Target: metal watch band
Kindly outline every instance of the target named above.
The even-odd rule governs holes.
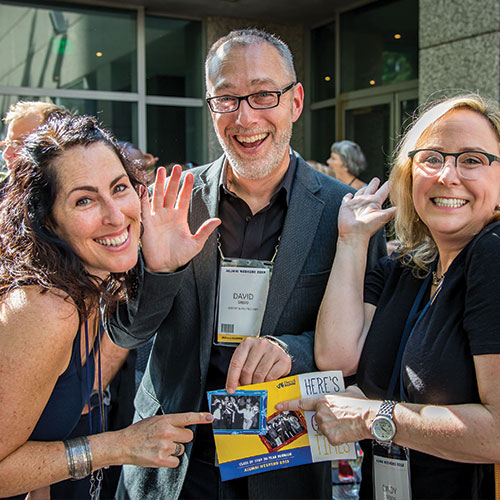
[[[267,339],[279,346],[286,354],[290,356],[290,355],[287,344],[278,338],[274,336],[268,335],[266,335],[262,337]]]
[[[397,402],[392,400],[386,400],[382,402],[380,407],[376,416],[384,416],[388,417],[392,420],[394,408],[396,406]]]

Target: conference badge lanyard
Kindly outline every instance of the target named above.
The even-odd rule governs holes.
[[[382,443],[372,440],[373,460],[373,483],[375,500],[411,500],[410,466],[409,459],[409,449],[392,443]],[[408,340],[413,333],[417,325],[434,300],[441,287],[441,282],[429,301],[419,314],[413,326],[411,326],[430,281],[431,273],[422,284],[413,304],[406,322],[386,397],[389,400],[393,400],[394,390],[399,379],[400,399],[405,400],[405,392],[402,381],[402,357]]]
[[[409,463],[409,452],[408,448],[399,446],[394,444],[382,444],[372,440],[373,460],[373,474],[374,496],[375,500],[411,500],[410,474]]]
[[[268,295],[274,260],[276,256],[279,242],[274,255],[270,261],[252,259],[230,258],[225,258],[222,253],[221,246],[219,241],[219,251],[221,256],[220,263],[218,286],[218,315],[216,332],[213,344],[236,346],[249,337],[259,337]]]

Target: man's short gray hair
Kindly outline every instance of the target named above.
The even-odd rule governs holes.
[[[367,165],[365,157],[359,145],[352,141],[348,140],[343,140],[332,144],[331,148],[331,152],[338,154],[341,157],[342,161],[347,168],[349,173],[357,177],[365,170]]]
[[[214,69],[212,62],[217,51],[222,46],[227,44],[227,48],[236,47],[246,47],[257,44],[262,44],[266,43],[276,48],[282,60],[289,77],[296,82],[296,74],[293,61],[293,57],[289,48],[283,41],[276,36],[257,29],[244,29],[242,30],[235,30],[220,38],[212,45],[208,52],[205,63],[205,71],[207,88],[209,82],[213,76]]]

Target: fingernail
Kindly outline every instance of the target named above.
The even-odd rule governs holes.
[[[214,418],[213,415],[209,414],[208,413],[205,417],[205,420],[209,422],[211,422],[213,419]]]
[[[281,411],[283,408],[283,404],[281,403],[277,403],[279,404],[275,404],[277,405],[275,406],[278,411]]]

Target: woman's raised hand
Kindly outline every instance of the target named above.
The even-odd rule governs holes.
[[[369,238],[379,229],[393,218],[396,211],[396,207],[391,207],[383,210],[382,206],[388,195],[390,190],[390,185],[386,181],[379,189],[380,181],[378,178],[374,178],[368,185],[362,188],[354,194],[349,193],[344,196],[340,209],[338,220],[339,236],[342,238],[354,236],[361,236]]]
[[[181,166],[175,165],[166,186],[166,171],[164,167],[158,168],[151,202],[146,193],[141,197],[142,219],[144,227],[144,233],[141,240],[144,259],[147,269],[154,272],[172,272],[187,263],[200,252],[209,236],[220,223],[220,219],[214,218],[205,221],[193,235],[188,224],[188,214],[194,179],[192,173],[187,173],[181,187],[180,182],[182,171]]]

